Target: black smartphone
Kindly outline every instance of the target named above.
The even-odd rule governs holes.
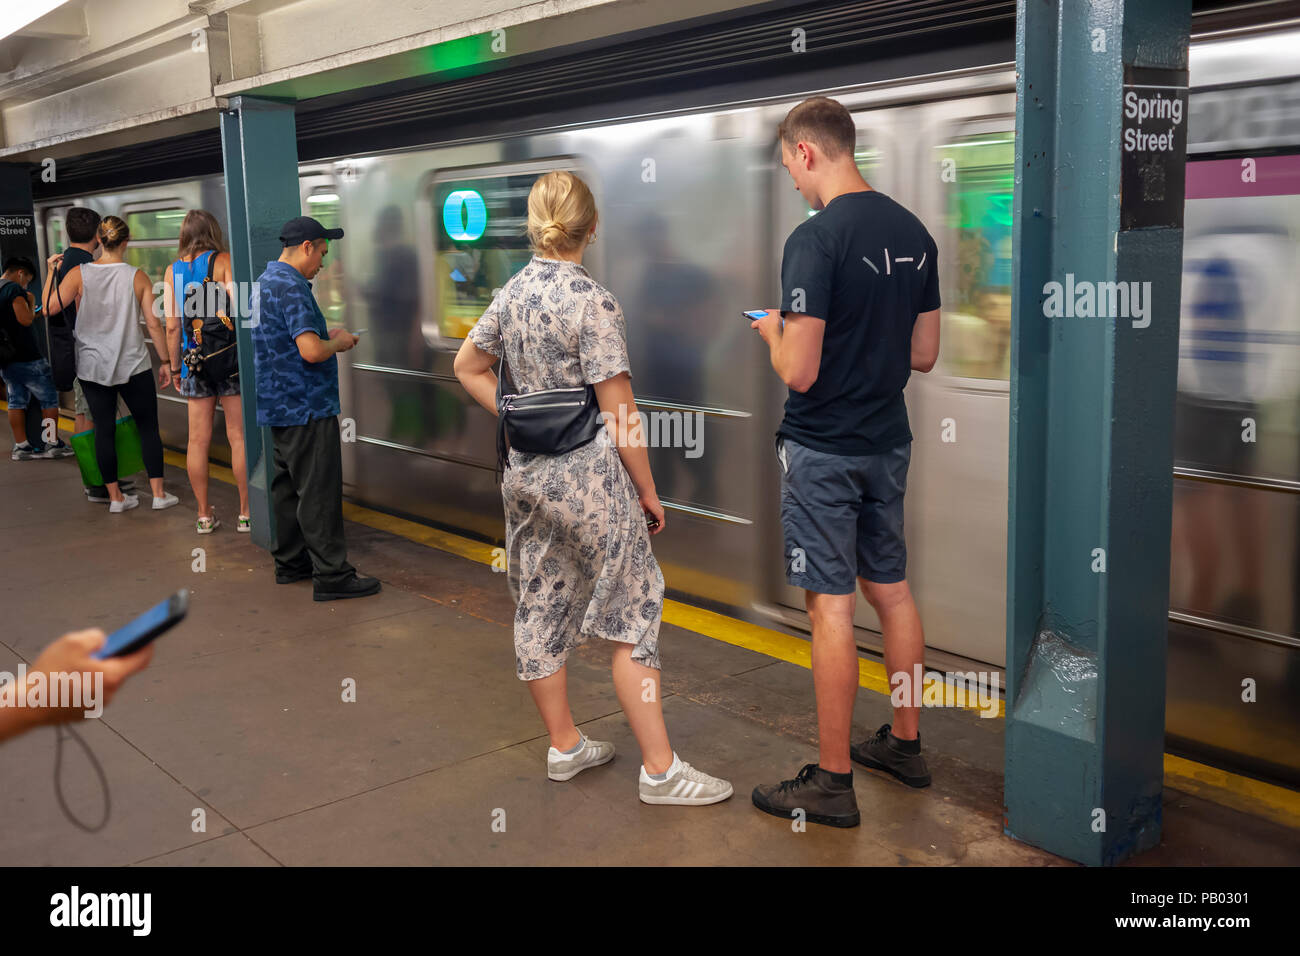
[[[189,592],[185,589],[181,589],[125,626],[109,634],[103,647],[91,656],[101,660],[131,653],[142,648],[183,619],[188,612]]]
[[[767,314],[768,310],[753,310],[751,311],[743,311],[741,315],[752,321],[763,319]]]

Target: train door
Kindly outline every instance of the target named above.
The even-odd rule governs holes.
[[[1005,664],[1005,611],[1012,267],[1012,209],[1014,178],[1014,96],[1001,94],[931,104],[918,113],[915,211],[926,224],[939,249],[941,296],[941,342],[939,362],[931,373],[913,376],[906,393],[914,438],[907,511],[909,557],[928,646],[992,665]]]
[[[356,322],[348,323],[346,272],[346,241],[330,242],[328,253],[321,269],[311,281],[312,292],[325,318],[328,328],[361,328]],[[339,183],[332,169],[307,167],[299,171],[301,214],[314,218],[327,229],[345,227],[342,196]],[[344,439],[355,434],[355,424],[349,432],[348,420],[353,406],[352,398],[353,388],[352,352],[338,356],[338,374],[341,415],[340,421]],[[349,490],[354,482],[355,466],[355,442],[344,441],[341,447],[344,488]]]

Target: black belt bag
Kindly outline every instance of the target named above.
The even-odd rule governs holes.
[[[526,453],[547,454],[562,454],[587,444],[595,438],[604,426],[594,388],[590,385],[542,390],[520,394],[516,392],[503,354],[496,398],[498,412],[497,445],[499,470],[508,467],[508,451],[512,448]]]

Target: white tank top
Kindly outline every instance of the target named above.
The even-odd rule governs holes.
[[[122,385],[133,376],[152,367],[140,324],[140,309],[134,290],[134,278],[138,267],[125,263],[97,264],[88,263],[80,266],[82,279],[82,298],[77,310],[75,330],[77,377],[102,385]]]

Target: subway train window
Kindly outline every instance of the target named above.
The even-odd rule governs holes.
[[[488,176],[440,181],[432,185],[432,207],[436,254],[435,275],[439,330],[444,337],[462,339],[490,304],[494,292],[529,261],[531,253],[527,231],[527,197],[536,178],[544,169],[523,174]]]
[[[951,243],[941,248],[942,329],[941,370],[958,377],[1006,380],[1009,376],[1012,266],[1012,207],[1014,176],[1014,132],[1008,131],[959,136],[937,147],[936,166],[947,191],[943,224]]]
[[[179,237],[181,224],[185,216],[185,210],[177,208],[169,208],[126,213],[125,217],[133,242],[145,240],[175,239]]]
[[[1258,157],[1257,181],[1280,183],[1274,195],[1241,195],[1249,188],[1243,184],[1240,159],[1190,163],[1187,180],[1175,446],[1175,461],[1179,467],[1230,475],[1300,480],[1300,447],[1296,439],[1300,408],[1300,195],[1287,194],[1300,180],[1300,156]]]
[[[123,217],[130,231],[131,240],[127,250],[126,261],[144,270],[153,282],[161,282],[169,265],[175,259],[179,239],[180,227],[187,210],[173,207],[169,208],[125,212]]]
[[[331,243],[327,257],[322,268],[313,279],[313,290],[329,327],[343,327],[346,304],[343,282],[343,268],[342,243]],[[341,222],[340,198],[333,186],[317,188],[307,197],[305,214],[317,220],[327,229],[339,228]]]

